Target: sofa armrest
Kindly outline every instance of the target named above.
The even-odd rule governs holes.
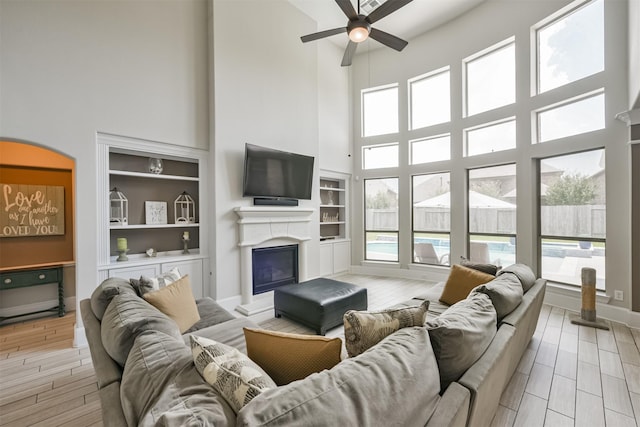
[[[110,384],[100,389],[99,391],[102,410],[102,419],[104,427],[122,427],[127,425],[120,399],[120,382],[118,381]]]
[[[456,382],[452,382],[448,387],[440,400],[436,409],[426,425],[426,427],[465,427],[469,410],[470,398],[470,391]]]
[[[108,354],[102,344],[101,331],[101,324],[92,311],[90,299],[85,299],[80,302],[80,308],[86,335],[95,372],[98,384],[98,388],[101,389],[112,383],[120,381],[122,376],[122,369]]]
[[[508,370],[506,368],[514,351],[513,337],[516,329],[511,326],[503,324],[498,330],[492,342],[483,354],[463,375],[458,382],[470,391],[470,405],[468,426],[489,426],[499,405],[502,392],[509,380]]]

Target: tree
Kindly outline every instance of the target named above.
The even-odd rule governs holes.
[[[595,186],[588,176],[577,174],[568,174],[561,177],[548,187],[546,195],[546,205],[567,205],[572,206],[589,204],[595,197]]]
[[[369,209],[386,209],[396,207],[397,201],[390,196],[388,192],[379,191],[373,195],[368,195],[366,199],[366,207]]]

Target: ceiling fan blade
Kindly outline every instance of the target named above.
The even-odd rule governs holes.
[[[347,31],[347,27],[340,27],[342,28],[337,28],[323,31],[307,35],[301,37],[302,42],[304,43],[315,40],[331,36],[342,33]]]
[[[345,52],[342,61],[341,66],[350,66],[358,44],[350,40],[345,50]]]
[[[401,51],[408,43],[408,42],[395,36],[390,34],[383,31],[372,28],[370,33],[370,37],[379,42],[385,45],[398,51]]]
[[[412,1],[413,0],[388,0],[377,8],[366,17],[366,20],[371,24],[377,21],[394,12]]]
[[[335,0],[338,5],[342,10],[345,15],[351,20],[357,18],[357,14],[351,2],[351,0]],[[361,0],[356,0],[359,1]]]

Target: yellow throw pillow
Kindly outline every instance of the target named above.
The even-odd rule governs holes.
[[[466,298],[472,289],[479,285],[483,284],[495,279],[495,276],[466,267],[457,264],[453,264],[450,273],[439,301],[449,305],[452,305]]]
[[[341,361],[342,342],[340,338],[329,338],[321,336],[296,334],[249,328],[244,327],[244,332],[248,356],[264,370],[274,381],[278,385],[285,385],[293,381],[305,378],[310,374],[330,369]]]
[[[185,275],[184,277],[156,291],[147,292],[143,296],[144,299],[177,323],[182,334],[193,326],[200,318],[190,284],[189,276]]]

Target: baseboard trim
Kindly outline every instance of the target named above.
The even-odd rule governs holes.
[[[29,320],[51,315],[53,312],[49,313],[43,312],[45,313],[25,314],[28,313],[44,310],[48,310],[58,305],[58,300],[55,299],[17,306],[4,308],[0,309],[0,317],[22,316],[13,319],[9,319],[2,324],[7,324]],[[64,300],[66,311],[75,311],[76,307],[76,299],[74,295],[73,297],[66,297]]]
[[[83,327],[76,327],[74,330],[74,339],[73,344],[74,348],[79,348],[86,347],[88,346],[88,342],[86,337],[85,328]]]
[[[626,308],[596,302],[596,311],[597,317],[621,323],[631,327],[640,327],[640,313],[634,312]],[[566,294],[559,292],[548,285],[545,294],[544,303],[553,306],[569,310],[580,313],[581,307],[581,294],[575,296]]]

